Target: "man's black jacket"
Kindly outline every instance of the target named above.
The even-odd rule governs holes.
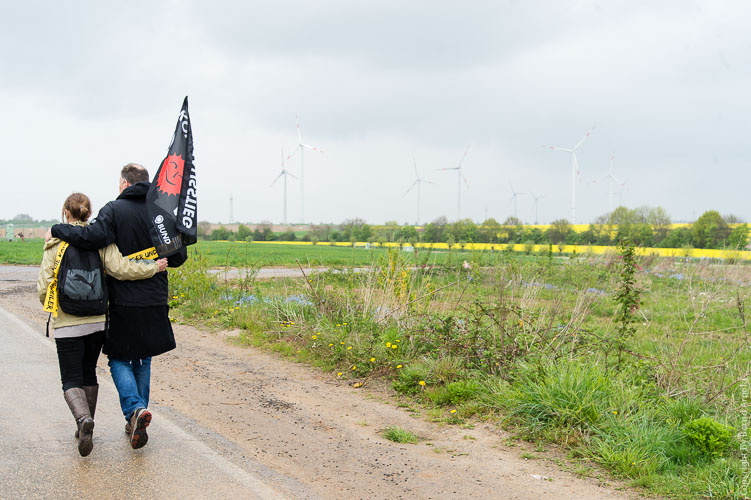
[[[145,198],[150,182],[139,182],[125,189],[115,201],[108,202],[100,211],[96,219],[86,226],[76,226],[65,224],[57,224],[52,227],[52,235],[75,246],[87,249],[98,249],[115,242],[121,253],[126,256],[154,246],[150,232],[153,225],[149,223],[146,210]],[[168,299],[168,288],[167,273],[158,273],[152,278],[134,281],[120,281],[108,276],[109,303],[123,306],[140,307],[167,305]],[[168,267],[179,267],[187,258],[187,250],[183,247],[179,252],[168,257]]]

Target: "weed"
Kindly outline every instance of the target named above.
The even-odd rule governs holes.
[[[413,433],[409,431],[395,426],[391,426],[386,429],[383,433],[383,437],[391,441],[398,443],[415,444],[418,440],[417,436]]]

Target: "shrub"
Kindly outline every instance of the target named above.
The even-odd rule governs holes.
[[[690,442],[700,449],[705,454],[713,457],[721,455],[728,448],[733,432],[733,428],[719,423],[708,417],[704,417],[688,422],[684,427],[684,431]]]

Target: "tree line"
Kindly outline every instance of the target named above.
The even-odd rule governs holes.
[[[673,229],[671,218],[663,207],[641,207],[633,209],[618,207],[613,212],[597,217],[584,232],[575,232],[569,221],[563,218],[555,220],[545,229],[524,225],[521,220],[509,216],[502,224],[491,217],[478,225],[469,218],[450,223],[446,217],[440,217],[421,227],[389,221],[382,225],[371,225],[359,218],[348,219],[339,224],[311,225],[303,235],[292,231],[273,233],[271,223],[262,223],[252,230],[242,223],[235,233],[223,227],[208,232],[208,223],[199,223],[199,237],[215,240],[267,241],[360,242],[382,243],[389,242],[413,243],[422,242],[463,243],[496,243],[527,244],[614,245],[626,238],[638,246],[672,248],[721,248],[744,249],[748,242],[749,228],[745,221],[733,215],[722,215],[717,211],[711,210],[704,213],[693,224]]]

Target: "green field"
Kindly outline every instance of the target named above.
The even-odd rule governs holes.
[[[387,249],[375,248],[368,249],[336,246],[276,244],[256,244],[244,242],[214,241],[200,240],[191,250],[196,249],[207,257],[210,267],[235,267],[239,268],[252,267],[297,267],[297,260],[303,267],[358,267],[370,265],[381,256],[386,255]],[[42,239],[24,241],[0,242],[0,264],[14,264],[37,265],[41,262],[43,247]],[[415,265],[432,264],[442,264],[453,260],[469,258],[472,252],[426,250],[418,249],[417,254],[411,253],[410,257]]]
[[[429,419],[453,425],[473,425],[479,418],[507,425],[518,437],[536,442],[541,450],[551,441],[567,451],[569,467],[588,475],[595,466],[646,491],[678,498],[744,498],[743,430],[743,412],[748,406],[748,367],[751,360],[746,312],[751,303],[747,286],[751,281],[751,268],[644,256],[632,267],[635,304],[625,328],[616,319],[623,308],[614,297],[624,288],[626,263],[616,255],[563,258],[525,256],[503,252],[466,254],[442,265],[415,268],[411,255],[396,251],[364,253],[375,259],[370,272],[321,272],[304,279],[253,280],[253,267],[245,278],[228,284],[207,272],[210,260],[197,252],[184,267],[171,271],[172,312],[176,320],[209,328],[241,329],[238,343],[271,350],[357,383],[376,378],[391,383],[396,397]]]

